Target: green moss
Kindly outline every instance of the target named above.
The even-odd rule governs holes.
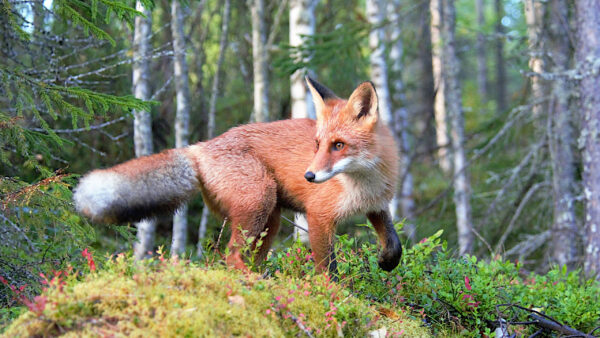
[[[81,278],[69,277],[61,288],[58,282],[43,293],[46,298],[46,308],[38,314],[30,311],[20,316],[4,333],[8,336],[58,335],[71,336],[93,336],[114,335],[141,336],[225,336],[239,335],[264,336],[295,336],[307,330],[318,336],[337,336],[339,331],[348,336],[364,336],[367,332],[384,328],[390,333],[401,332],[412,337],[429,336],[427,329],[421,327],[418,320],[408,318],[404,313],[387,310],[353,296],[339,284],[332,282],[325,276],[287,277],[280,274],[273,278],[263,279],[257,274],[244,274],[219,268],[208,268],[177,260],[150,260],[138,265],[123,256],[106,265],[103,270]]]

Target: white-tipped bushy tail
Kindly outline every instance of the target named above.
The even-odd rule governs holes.
[[[108,223],[120,223],[137,221],[173,211],[190,198],[198,189],[198,184],[197,174],[192,162],[184,153],[182,149],[175,149],[156,154],[131,160],[122,164],[103,170],[96,170],[89,173],[82,178],[74,193],[74,200],[77,210],[95,222]]]

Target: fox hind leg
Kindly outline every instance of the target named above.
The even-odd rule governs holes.
[[[263,230],[267,234],[263,237],[258,237],[253,246],[256,252],[255,262],[259,263],[263,261],[266,257],[271,246],[279,230],[280,224],[280,217],[281,213],[280,209],[277,205],[271,213]],[[256,247],[259,240],[263,242],[257,247]]]
[[[267,225],[270,217],[274,212],[276,201],[276,185],[273,179],[263,176],[263,180],[251,183],[245,182],[244,187],[233,199],[229,214],[231,220],[232,232],[230,240],[228,244],[229,254],[226,259],[227,264],[236,268],[247,271],[247,267],[244,262],[246,253],[252,249],[260,235]],[[254,238],[253,243],[247,243],[248,238]],[[268,243],[262,243],[266,247]]]

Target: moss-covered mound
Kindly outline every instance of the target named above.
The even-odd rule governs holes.
[[[364,336],[377,330],[380,335],[420,337],[429,336],[428,330],[422,327],[418,320],[408,318],[404,313],[383,308],[355,297],[337,283],[332,282],[325,276],[307,276],[303,278],[279,277],[264,279],[258,274],[245,275],[239,272],[216,268],[204,268],[187,262],[158,258],[139,265],[122,256],[114,259],[100,271],[77,277],[58,275],[47,282],[51,286],[29,305],[30,310],[14,321],[3,334],[7,336],[178,336],[233,336],[238,335],[260,337],[309,335],[322,336]]]

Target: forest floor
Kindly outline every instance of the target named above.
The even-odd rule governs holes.
[[[219,250],[207,251],[202,261],[166,257],[162,249],[144,261],[134,261],[130,253],[97,258],[85,248],[81,253],[87,265],[41,276],[44,289],[39,296],[29,295],[25,286],[11,286],[4,278],[0,280],[13,293],[14,305],[0,312],[0,322],[12,322],[0,326],[0,335],[13,336],[279,336],[339,337],[344,336],[399,337],[457,336],[468,337],[493,336],[500,323],[507,334],[528,335],[539,333],[591,337],[600,333],[600,282],[584,278],[580,272],[557,267],[542,275],[525,271],[520,264],[500,259],[480,260],[473,256],[457,257],[440,238],[441,231],[405,249],[400,265],[391,272],[382,271],[377,264],[377,246],[368,242],[360,243],[346,235],[338,237],[336,248],[338,280],[334,281],[329,275],[315,273],[311,252],[299,241],[284,249],[273,250],[267,260],[258,264],[248,262],[254,272],[246,273],[226,268]]]
[[[55,279],[40,298],[36,298],[28,311],[13,322],[3,335],[10,336],[211,336],[219,337],[236,336],[270,337],[293,336],[367,336],[370,332],[378,337],[392,336],[427,337],[431,333],[419,320],[402,312],[396,312],[382,305],[356,298],[346,289],[324,276],[265,278],[256,273],[245,274],[217,267],[206,268],[175,259],[158,260],[148,264],[137,264],[122,258],[118,258],[107,267],[77,280],[70,277]]]

